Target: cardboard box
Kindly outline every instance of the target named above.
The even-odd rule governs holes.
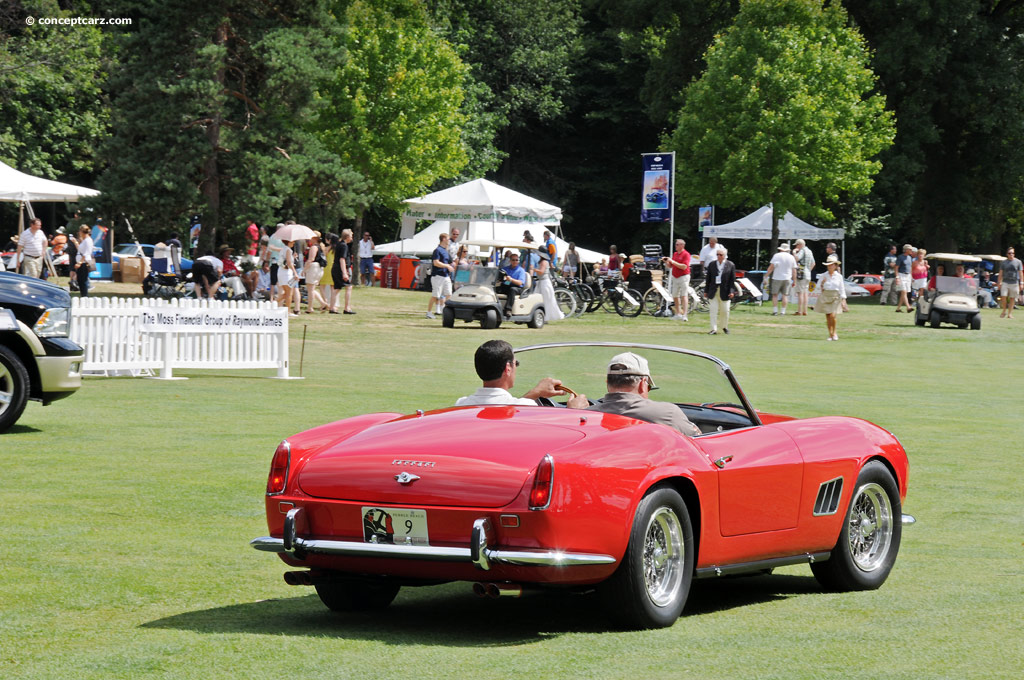
[[[141,283],[145,278],[148,273],[148,265],[144,259],[140,257],[120,257],[120,269],[121,281],[127,283]]]

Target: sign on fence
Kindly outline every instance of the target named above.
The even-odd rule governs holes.
[[[272,302],[197,300],[167,300],[151,298],[90,298],[72,298],[72,339],[86,349],[82,373],[150,375],[158,369],[160,379],[176,379],[172,369],[276,369],[276,378],[288,378],[288,310]]]

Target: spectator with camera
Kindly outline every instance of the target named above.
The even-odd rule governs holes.
[[[794,243],[794,248],[792,254],[797,264],[796,277],[796,289],[798,308],[794,315],[807,316],[809,297],[809,286],[811,278],[811,272],[815,265],[815,260],[812,252],[806,245],[804,239],[797,239]]]

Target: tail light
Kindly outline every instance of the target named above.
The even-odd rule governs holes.
[[[285,440],[280,443],[275,452],[272,461],[267,484],[267,495],[277,495],[283,493],[287,482],[290,459],[290,446],[289,441]]]
[[[545,510],[550,504],[553,487],[553,460],[550,455],[546,455],[539,463],[534,479],[530,494],[529,504],[530,510]]]

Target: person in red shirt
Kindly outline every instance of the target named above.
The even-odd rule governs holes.
[[[248,255],[253,256],[257,255],[258,251],[258,246],[260,238],[259,228],[253,220],[249,218],[249,223],[246,229],[246,237],[250,244],[248,250]]]
[[[258,280],[258,271],[255,270],[248,273],[243,273],[236,265],[232,257],[233,249],[226,245],[222,245],[217,255],[223,264],[222,276],[226,279],[233,277],[239,277],[249,297],[255,300],[255,292]]]
[[[691,275],[690,263],[692,254],[685,250],[685,241],[681,238],[675,240],[675,249],[670,258],[662,258],[665,263],[670,265],[671,273],[669,284],[669,291],[674,300],[674,308],[675,314],[673,318],[684,321],[688,321],[688,294]]]

